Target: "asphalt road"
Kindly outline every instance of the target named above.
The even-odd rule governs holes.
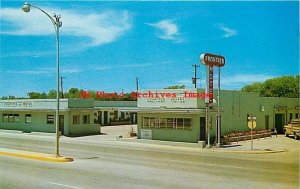
[[[65,139],[61,141],[61,154],[74,157],[76,161],[68,163],[54,163],[4,156],[0,156],[0,189],[27,189],[37,188],[54,189],[93,189],[128,188],[132,189],[136,188],[151,189],[165,188],[180,189],[191,188],[231,189],[235,188],[252,189],[266,188],[279,189],[299,189],[299,151],[290,151],[281,153],[259,154],[235,154],[215,152],[200,149],[139,144],[114,141],[105,141],[97,143],[82,140],[82,137],[80,140],[74,139]],[[19,137],[22,135],[0,135],[0,147],[23,150],[47,153],[54,152],[53,137]]]

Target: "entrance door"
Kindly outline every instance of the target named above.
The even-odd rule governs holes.
[[[64,135],[64,115],[59,115],[59,131],[61,131],[61,134]]]
[[[277,131],[278,134],[283,134],[284,119],[284,114],[275,114],[275,127]]]
[[[205,123],[206,125],[206,121],[205,117],[200,117],[200,141],[206,141],[206,126]]]
[[[108,123],[108,111],[104,111],[104,125],[107,125]]]

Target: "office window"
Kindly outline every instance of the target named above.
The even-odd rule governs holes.
[[[80,115],[73,115],[73,124],[76,125],[80,124]]]
[[[177,118],[176,121],[176,129],[184,129],[184,121],[183,120],[185,119],[181,118]]]
[[[90,115],[83,115],[83,124],[89,124],[90,122]]]
[[[2,122],[8,122],[8,114],[3,114],[2,118]]]
[[[31,115],[32,114],[26,114],[25,117],[25,123],[31,123],[32,120],[30,119],[32,118]]]
[[[174,119],[172,118],[166,118],[166,128],[173,128],[174,123]]]
[[[54,124],[54,115],[47,115],[47,124]]]
[[[167,120],[166,118],[159,118],[158,125],[159,128],[166,128],[166,124]]]
[[[14,122],[19,122],[19,114],[14,114]]]

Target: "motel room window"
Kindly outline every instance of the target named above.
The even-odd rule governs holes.
[[[90,115],[83,115],[83,124],[90,124]]]
[[[19,122],[19,114],[14,114],[14,122]]]
[[[80,124],[80,115],[73,115],[73,124],[76,125]]]
[[[97,112],[94,112],[94,124],[98,124],[99,122],[99,118],[98,120],[99,117]]]
[[[47,115],[47,124],[54,124],[54,115]]]
[[[118,118],[118,111],[114,111],[114,115],[113,113],[114,117],[114,119],[117,120]]]
[[[8,122],[8,114],[3,114],[2,118],[2,122]]]
[[[9,114],[8,117],[8,122],[14,122],[14,115],[13,114]]]
[[[31,114],[26,114],[25,117],[25,123],[31,123],[32,122],[31,118]]]

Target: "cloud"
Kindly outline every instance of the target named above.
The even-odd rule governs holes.
[[[10,70],[6,71],[6,73],[11,74],[17,74],[34,75],[41,75],[48,76],[55,75],[56,73],[56,68],[37,68],[39,69],[23,70]],[[81,70],[77,68],[61,68],[60,74],[65,74],[65,75],[77,73],[81,72]]]
[[[159,30],[159,32],[158,37],[162,39],[175,41],[177,42],[181,42],[183,41],[179,39],[179,35],[180,35],[178,27],[172,20],[166,19],[164,20],[162,20],[156,23],[146,23],[146,24],[154,27]]]
[[[97,46],[113,42],[123,35],[131,29],[131,16],[128,11],[118,11],[112,10],[90,13],[80,13],[69,10],[62,10],[43,7],[48,13],[53,13],[55,12],[61,14],[62,27],[60,29],[60,34],[63,35],[81,37],[88,38],[87,46]],[[1,28],[1,34],[12,35],[31,35],[35,36],[40,35],[54,35],[54,28],[49,19],[46,15],[42,15],[43,13],[33,7],[30,13],[25,13],[20,10],[22,9],[5,8],[1,8],[0,14]]]
[[[268,79],[274,78],[275,76],[259,74],[238,74],[240,75],[227,76],[221,75],[221,89],[236,89],[238,90],[247,85],[251,84],[255,82],[263,82]],[[177,81],[174,83],[183,84],[189,87],[192,87],[192,80],[190,79],[182,79]],[[199,87],[205,88],[205,79],[201,79],[197,81],[198,88]],[[214,77],[214,88],[217,88],[217,74],[215,74]]]
[[[275,76],[259,74],[239,74],[241,75],[230,76],[226,77],[228,76],[221,77],[221,85],[222,85],[230,87],[230,86],[234,87],[235,86],[239,86],[243,87],[244,85],[251,84],[255,82],[262,82],[268,79],[272,78],[276,77]]]
[[[223,37],[227,38],[232,37],[238,35],[238,34],[237,30],[232,29],[223,25],[224,24],[217,24],[217,27],[223,31],[224,33]]]

